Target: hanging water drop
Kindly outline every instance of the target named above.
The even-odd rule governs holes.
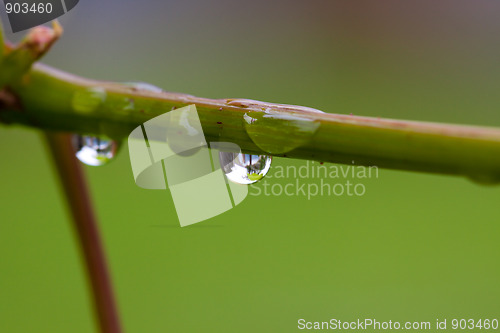
[[[262,155],[256,155],[228,152],[219,152],[220,163],[223,171],[229,180],[235,183],[248,185],[256,182],[263,178],[268,172],[270,168],[272,159],[270,156]]]
[[[79,135],[74,135],[72,143],[76,153],[76,157],[83,163],[92,166],[100,166],[109,162],[116,155],[118,148],[118,143],[112,140],[93,136]]]

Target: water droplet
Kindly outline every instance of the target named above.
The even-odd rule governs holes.
[[[248,185],[256,182],[263,178],[268,172],[270,168],[272,159],[270,156],[262,155],[254,155],[230,152],[219,152],[219,158],[222,169],[228,179],[235,183]]]
[[[166,134],[166,140],[171,150],[176,154],[182,156],[191,156],[198,152],[202,147],[206,146],[206,142],[203,133],[199,120],[197,111],[194,105],[190,105],[189,107],[179,109],[174,112],[170,112],[166,117],[168,122]]]
[[[312,138],[320,125],[320,123],[312,117],[305,115],[297,115],[278,112],[268,108],[263,112],[252,111],[245,114],[243,118],[246,131],[249,136],[252,140],[260,149],[273,154],[282,154],[304,145]]]
[[[100,166],[109,162],[116,154],[119,146],[117,142],[112,140],[93,136],[77,135],[73,135],[73,145],[76,152],[76,157],[83,163],[92,166]]]
[[[164,92],[164,90],[154,85],[148,83],[142,82],[127,82],[124,84],[131,86],[134,90],[139,91],[147,91],[156,93],[160,93]]]
[[[72,100],[72,105],[73,109],[77,112],[84,113],[89,113],[97,110],[106,99],[106,91],[102,88],[96,87],[91,88],[78,90],[74,94]]]

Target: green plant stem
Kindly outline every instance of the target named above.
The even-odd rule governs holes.
[[[81,165],[76,159],[74,150],[71,143],[71,138],[70,134],[46,132],[46,139],[56,167],[72,216],[77,237],[83,254],[92,291],[96,314],[99,322],[100,331],[104,333],[120,333],[121,329],[116,305],[114,300],[111,282],[107,267],[103,248],[99,234],[97,222]]]
[[[177,107],[196,104],[201,122],[207,141],[227,141],[237,143],[244,152],[349,164],[374,166],[385,168],[467,176],[480,182],[491,183],[500,182],[500,129],[407,121],[315,112],[307,108],[245,100],[201,98],[179,93],[146,91],[122,84],[85,79],[37,63],[25,77],[9,87],[21,102],[22,110],[0,110],[0,120],[46,129],[105,135],[118,140],[124,139],[136,127],[148,120]],[[305,117],[320,124],[312,138],[299,147],[283,154],[272,154],[258,147],[246,132],[243,116],[249,112],[265,114],[271,112],[275,115]],[[262,126],[259,130],[277,145],[287,142],[292,135],[287,129],[287,122],[279,120],[268,126]]]

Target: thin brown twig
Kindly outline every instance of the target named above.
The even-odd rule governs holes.
[[[94,213],[89,193],[82,168],[75,156],[70,134],[55,132],[45,132],[46,139],[61,181],[74,223],[76,234],[82,250],[93,294],[93,300],[95,304],[95,309],[101,332],[106,333],[121,333],[121,328],[117,308],[113,295],[112,286],[99,233],[96,217]]]

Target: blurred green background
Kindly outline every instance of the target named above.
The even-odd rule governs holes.
[[[114,162],[104,167],[86,168],[99,217],[121,313],[126,332],[298,332],[297,320],[320,321],[337,318],[343,321],[368,317],[383,321],[431,321],[456,318],[500,318],[500,210],[500,187],[483,187],[461,178],[382,170],[378,179],[365,180],[366,194],[361,197],[250,196],[234,209],[195,226],[180,229],[169,192],[139,189],[134,183],[126,144]],[[114,81],[147,81],[168,90],[215,98],[241,97],[314,107],[328,112],[455,123],[500,126],[500,19],[500,2],[487,0],[411,1],[234,1],[222,0],[174,1],[107,1],[85,0],[61,19],[66,32],[43,62],[83,76]],[[32,129],[0,125],[0,253],[0,332],[95,332],[84,272],[68,216],[41,137]],[[272,166],[302,165],[306,162],[275,158]],[[13,41],[23,34],[8,35]],[[270,183],[290,180],[268,179]]]

